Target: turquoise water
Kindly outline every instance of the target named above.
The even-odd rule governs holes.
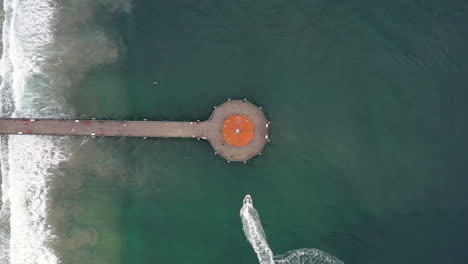
[[[468,80],[466,57],[468,5],[463,1],[259,1],[134,0],[132,12],[105,17],[100,21],[123,48],[118,61],[95,68],[72,91],[68,98],[77,115],[110,119],[195,120],[208,118],[214,106],[230,98],[246,98],[263,108],[271,124],[271,141],[261,155],[245,164],[225,163],[205,141],[161,139],[90,139],[82,145],[76,139],[74,155],[60,166],[60,175],[67,179],[54,199],[57,208],[64,208],[66,221],[57,232],[65,234],[57,250],[64,263],[158,263],[259,263],[244,235],[239,215],[243,197],[248,193],[253,197],[271,248],[276,255],[297,248],[318,248],[348,263],[462,263],[468,258],[465,246],[468,241],[468,202],[465,187],[468,183],[466,121],[468,92],[465,87]]]

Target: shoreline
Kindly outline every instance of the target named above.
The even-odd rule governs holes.
[[[3,0],[0,0],[0,22],[1,20],[0,27],[0,59],[3,55],[3,32],[4,12],[4,4]],[[3,205],[2,194],[2,188],[1,188],[3,181],[3,177],[2,170],[1,168],[2,164],[0,164],[0,210],[1,210]],[[2,76],[0,76],[0,85],[3,81]]]

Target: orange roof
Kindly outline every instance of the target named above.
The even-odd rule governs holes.
[[[244,146],[248,144],[253,138],[254,126],[253,122],[245,115],[232,115],[224,120],[222,131],[223,138],[227,143],[228,145],[233,146]]]

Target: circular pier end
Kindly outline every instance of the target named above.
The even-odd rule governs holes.
[[[268,122],[263,112],[260,108],[245,100],[230,100],[215,109],[208,121],[208,138],[210,143],[215,150],[215,152],[229,161],[246,161],[255,156],[260,154],[264,146],[268,140]]]

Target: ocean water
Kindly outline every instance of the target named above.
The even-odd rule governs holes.
[[[87,1],[77,2],[44,0],[4,0],[4,16],[2,36],[3,51],[0,66],[2,81],[0,88],[2,117],[56,118],[69,118],[76,115],[73,105],[69,103],[69,94],[85,80],[87,72],[96,67],[116,61],[119,54],[118,44],[105,31],[94,24],[97,20],[95,11],[100,5],[108,7],[108,14],[121,9],[125,13],[125,5],[119,6],[113,2]],[[76,213],[78,209],[68,208],[76,203],[65,204],[60,200],[60,195],[70,190],[70,179],[62,173],[67,161],[70,161],[83,139],[72,139],[63,137],[21,136],[3,136],[1,140],[2,202],[0,213],[0,263],[61,263],[64,258],[60,253],[60,246],[66,242],[67,235],[67,221],[71,213]]]
[[[259,263],[259,248],[267,249],[266,262],[298,263],[464,263],[468,258],[466,247],[468,240],[468,202],[465,187],[468,183],[467,92],[465,86],[468,81],[467,42],[468,4],[464,1],[313,1],[297,0],[293,1],[89,0],[4,0],[1,68],[1,117],[32,117],[176,120],[207,119],[214,106],[230,98],[246,98],[262,107],[271,123],[271,141],[261,155],[245,164],[225,163],[204,141],[161,139],[41,137],[31,136],[5,136],[1,138],[2,206],[0,212],[0,264],[35,263]],[[245,194],[251,194],[255,203],[240,219],[239,212]],[[252,233],[245,232],[245,223],[251,223]]]
[[[282,264],[298,264],[315,263],[343,264],[343,262],[336,258],[326,253],[316,249],[308,249],[306,248],[287,251],[287,254],[278,255],[274,256],[272,250],[268,244],[266,236],[261,223],[260,217],[257,211],[254,207],[251,195],[247,194],[243,200],[243,205],[240,211],[241,218],[244,232],[247,239],[252,246],[256,254],[260,264],[271,264],[275,263]]]

